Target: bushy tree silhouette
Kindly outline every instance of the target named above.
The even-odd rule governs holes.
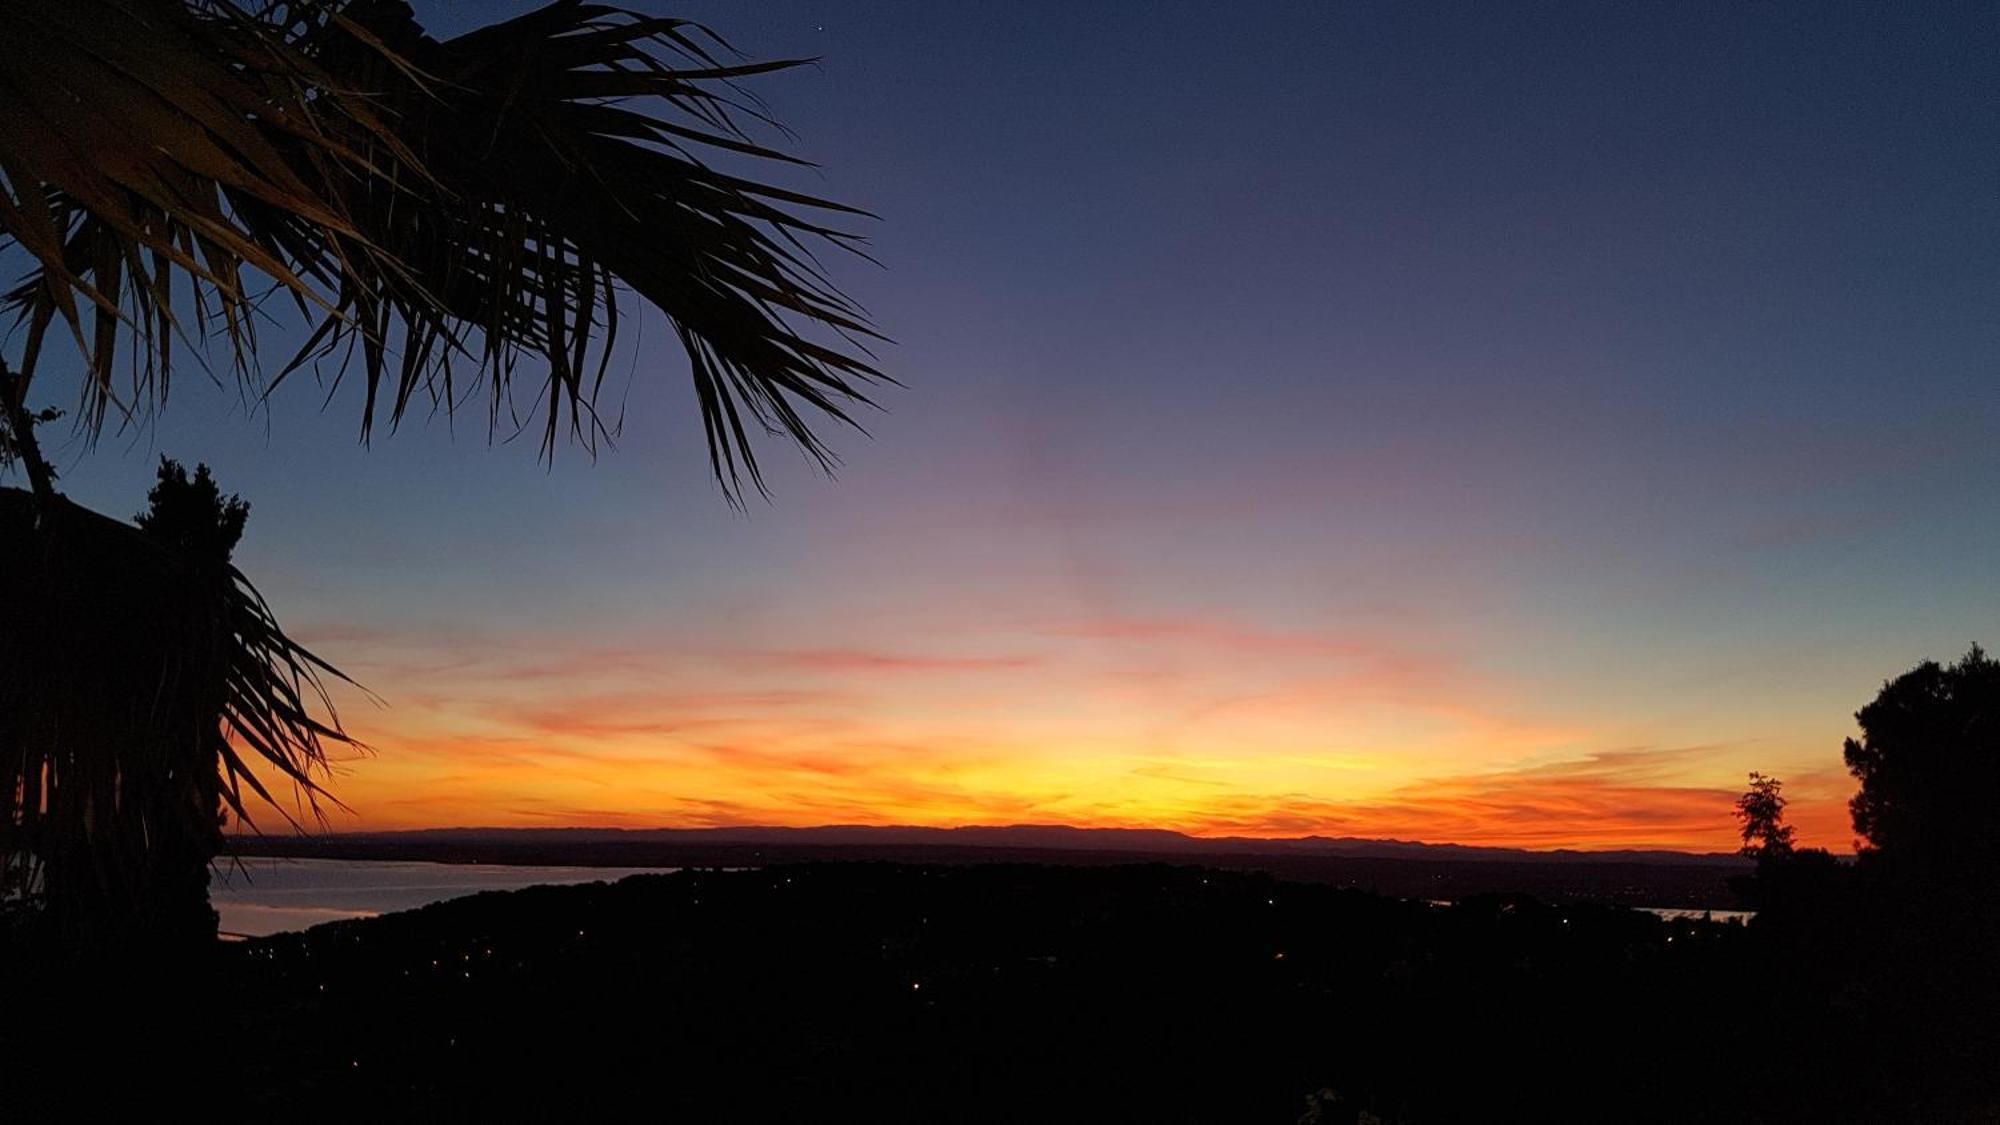
[[[1929,660],[1884,685],[1877,698],[1855,714],[1863,737],[1845,741],[1845,763],[1862,787],[1849,804],[1855,831],[1905,878],[1992,881],[2000,872],[2000,820],[1993,816],[1994,801],[2000,798],[2000,665],[1976,645],[1957,663],[1946,667]]]
[[[225,816],[213,732],[222,730],[225,683],[220,665],[207,669],[209,684],[189,683],[187,692],[203,701],[189,737],[180,744],[175,760],[166,763],[166,786],[157,794],[155,807],[144,811],[156,836],[149,856],[153,870],[143,887],[152,901],[150,911],[163,937],[192,944],[215,938],[218,917],[206,899],[209,868],[222,846],[221,831]],[[135,525],[193,562],[210,597],[224,602],[230,584],[226,567],[245,527],[250,506],[237,495],[223,496],[206,464],[198,464],[192,477],[181,464],[163,456],[146,508],[134,517]]]
[[[192,478],[181,464],[163,456],[154,487],[149,491],[147,508],[134,517],[135,524],[151,535],[197,557],[228,562],[243,533],[251,506],[235,494],[224,499],[206,463],[198,464]]]

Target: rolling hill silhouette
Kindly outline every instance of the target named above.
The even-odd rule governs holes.
[[[331,859],[645,867],[753,867],[780,863],[862,861],[955,865],[1004,862],[1095,866],[1162,862],[1270,872],[1291,879],[1364,889],[1409,898],[1452,899],[1478,893],[1521,892],[1548,898],[1653,906],[1724,909],[1739,905],[1727,887],[1728,876],[1749,870],[1750,862],[1737,855],[1660,850],[1548,851],[1321,836],[1287,838],[1197,837],[1169,830],[1088,828],[1054,825],[1013,825],[957,827],[834,825],[798,828],[759,826],[704,828],[458,828],[300,837],[236,837],[238,854]]]

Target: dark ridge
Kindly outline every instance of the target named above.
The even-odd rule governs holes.
[[[832,826],[819,828],[607,829],[448,829],[303,837],[238,837],[239,854],[307,858],[590,866],[727,868],[838,861],[877,861],[950,865],[1021,863],[1102,866],[1140,862],[1197,863],[1224,870],[1265,872],[1295,881],[1372,891],[1401,898],[1457,899],[1476,894],[1518,892],[1556,901],[1591,901],[1637,906],[1727,909],[1739,906],[1727,878],[1749,870],[1749,861],[1730,855],[1698,855],[1661,851],[1547,852],[1318,837],[1278,840],[1192,837],[1170,831],[1024,826],[956,828]]]
[[[1710,864],[1744,870],[1749,862],[1734,853],[1695,853],[1664,849],[1536,850],[1351,837],[1310,836],[1274,838],[1233,836],[1199,837],[1172,830],[1076,827],[1063,825],[1022,824],[952,827],[837,825],[810,827],[752,826],[700,828],[438,828],[391,832],[347,833],[316,837],[325,842],[505,844],[519,842],[545,846],[610,843],[642,843],[692,845],[891,846],[997,847],[1073,851],[1101,850],[1155,854],[1223,855],[1232,854],[1325,854],[1380,858],[1439,858],[1504,862]],[[273,840],[242,835],[238,839],[245,854],[272,854],[259,850]]]

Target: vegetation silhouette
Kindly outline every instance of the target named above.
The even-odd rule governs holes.
[[[293,783],[309,811],[321,797],[327,745],[351,742],[334,721],[325,681],[340,675],[285,634],[258,593],[228,560],[248,507],[220,494],[203,466],[193,476],[165,460],[140,527],[122,524],[56,498],[45,505],[28,493],[0,488],[0,522],[10,548],[0,552],[0,585],[9,591],[8,627],[0,637],[0,849],[24,898],[40,908],[17,924],[40,930],[37,949],[72,956],[132,949],[198,949],[214,942],[215,922],[206,902],[207,865],[221,843],[219,808],[250,820],[247,797],[272,798],[250,761]]]
[[[220,342],[246,391],[259,399],[299,368],[333,360],[335,383],[359,358],[363,435],[401,421],[412,406],[452,414],[483,390],[490,434],[507,437],[534,427],[546,457],[564,433],[593,449],[617,429],[598,409],[626,293],[665,314],[689,362],[716,475],[730,495],[765,485],[750,432],[780,434],[824,467],[834,462],[812,419],[848,420],[883,376],[864,346],[879,335],[824,274],[814,246],[860,251],[857,237],[827,223],[863,211],[710,166],[718,153],[767,167],[807,163],[755,140],[747,126],[773,124],[743,81],[808,61],[726,61],[734,50],[697,23],[562,0],[445,41],[429,37],[402,0],[295,0],[269,5],[226,0],[0,0],[0,73],[30,113],[12,113],[0,138],[0,238],[25,250],[34,265],[4,299],[27,329],[7,400],[24,408],[50,326],[62,324],[86,360],[79,423],[96,434],[111,412],[159,403],[170,389],[177,336]],[[264,309],[258,277],[288,296],[308,340],[268,379],[255,360],[256,324]],[[115,373],[116,345],[127,332],[136,346],[127,379]],[[541,385],[520,403],[514,393],[523,362]]]
[[[1866,842],[1869,862],[1894,867],[1900,879],[1943,883],[1956,890],[1990,886],[2000,874],[2000,821],[1993,816],[1993,799],[2000,791],[2000,665],[1976,645],[1958,662],[1947,667],[1930,660],[1884,685],[1877,698],[1855,714],[1863,738],[1846,740],[1843,758],[1861,787],[1850,803],[1854,830]]]
[[[1244,873],[1158,865],[1088,867],[835,864],[667,875],[465,898],[403,914],[267,939],[232,952],[231,996],[244,1015],[223,1040],[245,1076],[243,1112],[334,1121],[389,1104],[422,1119],[598,1118],[639,1103],[665,1119],[699,1121],[1003,1121],[1294,1122],[1322,1089],[1319,1121],[1354,1123],[1364,1111],[1383,1121],[1683,1121],[1743,1094],[1757,1076],[1733,1064],[1741,1045],[1716,1030],[1737,979],[1719,968],[1742,928],[1585,904],[1555,907],[1516,895],[1478,896],[1448,907]]]
[[[227,555],[243,519],[205,478],[160,480],[145,537],[63,499],[35,431],[57,413],[29,406],[51,327],[66,331],[82,361],[75,423],[87,437],[166,400],[180,342],[217,347],[253,403],[305,367],[337,387],[358,357],[363,438],[411,410],[452,415],[482,392],[490,437],[537,431],[545,458],[564,434],[593,452],[618,429],[598,408],[622,312],[633,298],[665,315],[689,363],[715,476],[732,503],[767,488],[751,433],[777,435],[831,469],[818,422],[851,423],[871,384],[888,381],[866,348],[879,334],[823,272],[816,246],[861,252],[859,238],[828,223],[865,212],[711,166],[717,154],[768,167],[806,163],[755,140],[749,127],[775,125],[742,81],[806,61],[746,62],[699,24],[564,0],[445,41],[430,37],[401,0],[65,0],[0,0],[0,71],[14,105],[0,134],[0,247],[24,250],[30,267],[0,301],[25,329],[15,363],[0,357],[0,460],[25,472],[29,493],[0,492],[0,575],[15,602],[0,658],[0,885],[40,893],[57,933],[107,946],[168,923],[154,884],[187,885],[190,858],[214,850],[211,791],[242,816],[244,790],[286,812],[239,756],[239,748],[277,768],[307,813],[318,809],[325,743],[347,741],[322,687],[337,671],[291,641]],[[269,286],[289,297],[306,342],[275,374],[258,366],[256,328]],[[219,778],[195,777],[188,762],[220,760]],[[115,363],[121,339],[134,356],[123,376]]]
[[[328,925],[235,948],[228,994],[241,1022],[221,1033],[245,1075],[245,1112],[334,1121],[389,1104],[430,1120],[606,1116],[637,1102],[671,1120],[1112,1121],[1379,1122],[1968,1122],[1992,1107],[1990,1067],[1954,1071],[1881,1039],[1872,1001],[1850,981],[1823,991],[1793,944],[1761,928],[1514,895],[1476,895],[1447,906],[1237,872],[1160,865],[1084,866],[833,864],[635,877],[621,882],[481,895],[376,919]]]
[[[226,730],[226,679],[198,687],[209,702],[197,719],[198,726],[154,783],[154,806],[141,812],[149,839],[152,870],[144,882],[145,891],[154,901],[152,912],[160,925],[147,939],[198,947],[217,938],[217,916],[206,900],[210,866],[222,848],[228,803],[219,783],[227,767],[219,760],[218,742],[207,733]],[[238,495],[223,497],[206,464],[198,464],[192,478],[181,464],[162,456],[155,486],[149,491],[147,507],[132,518],[135,526],[208,570],[218,600],[227,599],[224,569],[242,536],[250,508]]]
[[[1795,830],[1783,822],[1783,811],[1788,801],[1782,796],[1782,781],[1753,771],[1749,776],[1750,788],[1736,801],[1735,814],[1741,823],[1742,854],[1763,858],[1771,858],[1789,855],[1793,851]]]
[[[2000,851],[1990,812],[2000,791],[2000,671],[1978,645],[1948,667],[1929,660],[1891,681],[1855,715],[1863,737],[1845,741],[1843,759],[1861,788],[1849,805],[1860,847],[1853,863],[1842,863],[1823,849],[1761,850],[1757,875],[1739,883],[1757,916],[1750,932],[1767,982],[1762,1008],[1775,1025],[1828,1027],[1786,1050],[1794,1058],[1806,1055],[1806,1044],[1830,1049],[1881,1090],[1907,1089],[1908,1102],[1879,1120],[1990,1120],[2000,1113],[2000,1033],[1991,1014],[2000,1008],[2000,971],[1993,959],[2000,942]],[[1760,827],[1783,832],[1777,782],[1755,776],[1739,807],[1756,815]]]

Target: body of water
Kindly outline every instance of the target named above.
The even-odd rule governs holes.
[[[632,874],[671,871],[675,868],[637,868],[546,866],[244,857],[240,867],[224,862],[211,874],[210,899],[220,915],[220,929],[226,934],[256,936],[301,929],[326,922],[405,910],[487,890],[512,890],[534,885],[615,881]]]
[[[1639,908],[1669,921],[1684,919],[1705,919],[1721,922],[1746,923],[1756,916],[1754,911],[1729,910],[1713,910],[1674,908],[1647,908]]]

